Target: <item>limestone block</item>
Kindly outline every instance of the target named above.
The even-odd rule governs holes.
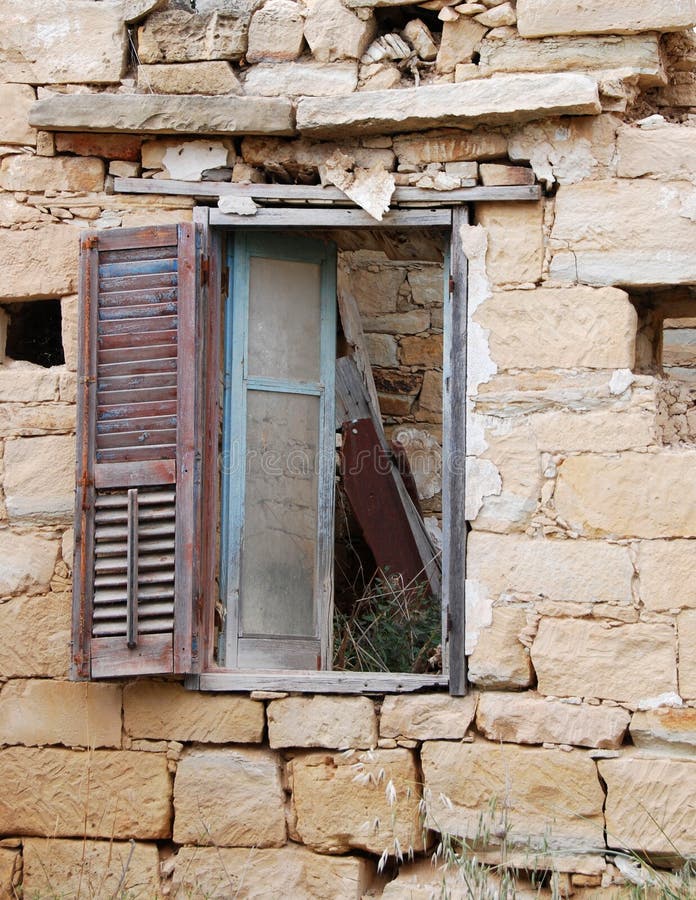
[[[138,29],[138,51],[140,62],[147,64],[162,62],[189,62],[199,60],[238,60],[246,51],[249,21],[255,4],[250,0],[241,0],[235,7],[234,12],[230,9],[216,13],[191,12],[182,8],[170,8],[155,12]]]
[[[103,134],[73,133],[55,133],[55,148],[57,153],[71,153],[81,156],[98,156],[108,160],[119,160],[136,162],[140,160],[141,139],[137,136],[122,134]]]
[[[60,367],[46,368],[42,366],[22,360],[16,361],[6,357],[4,364],[0,366],[0,401],[35,402],[49,401],[59,399],[60,378],[63,371]]]
[[[696,710],[692,708],[681,708],[660,707],[653,709],[636,711],[631,718],[630,732],[633,743],[639,750],[646,750],[659,755],[696,756]]]
[[[372,868],[367,860],[356,857],[330,857],[318,855],[298,846],[290,845],[279,849],[181,848],[177,854],[173,880],[173,895],[185,897],[200,895],[211,900],[227,900],[232,896],[241,898],[277,896],[281,884],[284,896],[309,900],[359,900],[365,894],[372,874]],[[253,886],[249,883],[253,871]]]
[[[473,55],[478,49],[483,38],[486,33],[486,28],[481,24],[468,17],[462,16],[450,21],[443,22],[442,37],[436,60],[436,70],[441,73],[451,73],[459,63],[471,62]]]
[[[269,744],[272,748],[289,747],[322,747],[340,749],[355,748],[368,749],[377,745],[377,720],[373,703],[368,697],[348,697],[317,696],[313,697],[290,697],[273,701],[267,707]]]
[[[468,679],[481,688],[518,690],[530,686],[534,677],[528,649],[521,643],[519,636],[527,624],[526,609],[512,606],[502,606],[493,608],[491,624],[481,629],[476,644],[468,660]]]
[[[126,30],[122,16],[122,4],[117,0],[103,0],[99,4],[88,0],[54,0],[48,8],[41,0],[24,0],[4,5],[0,26],[0,81],[35,84],[94,83],[119,82],[124,73],[128,43]]]
[[[631,407],[622,411],[610,406],[603,409],[574,411],[560,409],[531,415],[528,420],[540,450],[557,451],[611,452],[646,447],[657,443],[655,409],[644,403],[637,402]]]
[[[203,95],[236,94],[242,93],[241,84],[227,61],[204,61],[193,63],[138,65],[138,87],[141,91],[162,94],[194,94]]]
[[[651,129],[626,126],[618,130],[618,148],[617,176],[627,178],[635,178],[645,176],[663,177],[671,179],[690,179],[696,166],[696,129],[692,126],[665,123],[659,127]]]
[[[75,292],[77,284],[78,230],[67,225],[47,225],[33,230],[13,231],[3,230],[0,242],[0,268],[4,276],[0,280],[0,300],[6,301],[54,297]]]
[[[380,719],[380,736],[384,738],[402,738],[416,740],[433,740],[444,739],[459,740],[464,737],[473,719],[477,701],[477,694],[470,694],[465,697],[453,697],[443,694],[426,694],[424,695],[388,695],[383,702]]]
[[[58,545],[56,540],[33,534],[17,534],[5,528],[0,531],[0,557],[3,561],[0,571],[0,596],[4,597],[21,592],[27,596],[47,592],[56,561]]]
[[[692,589],[694,568],[694,553],[696,542],[687,540],[676,540],[664,541],[653,540],[637,543],[637,559],[636,564],[639,577],[639,595],[642,602],[647,609],[657,612],[665,612],[671,609],[688,607],[696,609],[696,598]]]
[[[4,157],[0,166],[0,187],[8,191],[34,191],[41,192],[45,190],[74,191],[102,191],[104,184],[104,164],[102,160],[93,158],[47,157],[20,155]]]
[[[679,614],[677,622],[679,655],[679,687],[681,695],[687,699],[696,699],[696,610],[688,610]]]
[[[385,367],[392,367],[398,365],[397,354],[397,345],[394,337],[386,334],[366,334],[365,336],[368,355],[372,366]]]
[[[98,131],[117,128],[121,131],[139,134],[206,134],[211,135],[260,134],[291,135],[295,133],[291,102],[284,98],[260,98],[229,96],[216,96],[210,97],[195,95],[180,96],[107,94],[89,94],[57,95],[40,100],[35,103],[30,114],[30,124],[50,130]]]
[[[600,541],[575,541],[532,538],[522,535],[505,535],[473,531],[469,536],[467,546],[467,578],[480,584],[493,601],[502,601],[510,597],[522,600],[550,600],[556,602],[593,603],[631,603],[633,570],[628,548]]]
[[[607,843],[609,847],[631,848],[639,852],[691,855],[696,848],[696,810],[692,801],[694,779],[696,775],[696,761],[624,756],[620,758],[598,760],[599,772],[607,787],[606,818]]]
[[[247,61],[252,63],[264,60],[295,60],[301,53],[304,41],[304,22],[305,10],[301,5],[293,0],[270,0],[255,12],[251,20],[248,37]]]
[[[79,896],[82,892],[88,896],[126,896],[135,900],[148,900],[159,895],[159,859],[157,847],[154,843],[29,838],[23,840],[23,890],[27,897],[53,896],[58,885],[62,896]]]
[[[356,89],[358,81],[357,62],[343,62],[327,63],[310,61],[291,62],[257,64],[249,70],[245,82],[245,89],[248,94],[255,96],[330,96],[348,94]]]
[[[324,165],[337,149],[341,149],[337,143],[316,143],[305,140],[287,141],[275,138],[252,138],[242,140],[242,152],[245,162],[253,166],[266,167],[273,171],[285,172],[293,177],[316,177],[319,166]],[[362,148],[356,144],[342,145],[343,152],[350,154],[355,160],[357,166],[368,169],[376,165],[382,168],[392,169],[394,164],[394,153],[389,149]]]
[[[637,623],[608,628],[599,623],[576,619],[542,619],[531,650],[532,659],[537,675],[539,693],[558,696],[582,696],[613,700],[635,705],[641,700],[676,691],[676,643],[674,630],[670,625]]]
[[[411,289],[414,303],[423,307],[439,306],[443,303],[444,275],[442,267],[438,265],[408,268],[408,283]]]
[[[6,677],[67,677],[70,660],[71,600],[69,592],[35,597],[19,597],[0,604],[0,633],[13,636],[11,640],[4,641],[0,647],[0,674]]]
[[[4,446],[5,475],[4,484],[6,506],[10,520],[14,522],[35,521],[44,523],[71,522],[74,511],[75,460],[75,441],[74,436],[60,436],[9,439]]]
[[[489,33],[480,45],[480,68],[482,72],[513,72],[595,70],[625,69],[639,76],[639,83],[643,86],[652,86],[665,83],[665,76],[660,57],[659,46],[659,35],[655,33],[625,36],[595,37],[561,37],[551,36],[538,41],[520,38],[512,28]]]
[[[171,792],[166,755],[159,753],[109,750],[81,751],[52,748],[43,749],[12,747],[0,751],[0,783],[4,784],[0,802],[0,829],[3,833],[60,837],[82,836],[115,839],[161,839],[170,837],[170,814]]]
[[[397,298],[404,279],[403,267],[376,267],[370,259],[366,264],[362,264],[358,254],[354,254],[345,270],[340,272],[341,281],[340,288],[350,292],[356,301],[362,317],[379,317],[384,314],[396,312]]]
[[[16,201],[12,195],[4,194],[0,194],[0,228],[7,228],[21,224],[29,223],[50,222],[49,216],[41,212],[36,208],[25,203],[20,203]],[[1,346],[4,348],[4,339]],[[4,237],[5,232],[0,232]]]
[[[626,34],[650,31],[677,31],[696,25],[696,3],[692,0],[664,0],[660,3],[647,6],[640,0],[625,0],[620,4],[608,4],[600,0],[586,0],[581,5],[575,0],[563,0],[550,4],[544,0],[517,0],[518,32],[524,37],[537,37],[546,35],[589,34]]]
[[[133,738],[143,739],[227,743],[259,743],[263,738],[265,721],[263,704],[251,700],[247,697],[229,694],[199,693],[188,691],[180,684],[149,681],[128,684],[124,690],[124,729]]]
[[[423,845],[418,813],[419,777],[412,754],[407,750],[400,748],[346,756],[339,754],[314,753],[295,758],[292,763],[292,798],[296,822],[296,830],[302,843],[320,853],[344,853],[353,848],[381,854],[385,849],[392,855],[396,839],[404,852],[411,846],[417,852]],[[388,803],[386,788],[390,781],[397,795],[393,804]]]
[[[405,337],[400,340],[400,360],[403,365],[412,366],[424,366],[428,368],[437,367],[442,367],[443,353],[443,340],[442,335],[430,334],[426,336]]]
[[[418,334],[427,330],[430,323],[430,313],[425,310],[418,309],[402,313],[387,313],[377,316],[364,316],[362,323],[366,332],[398,334]]]
[[[417,165],[426,165],[432,162],[449,162],[465,160],[493,159],[507,154],[507,139],[501,134],[479,130],[465,132],[438,130],[411,136],[400,136],[394,139],[393,147],[400,164]]]
[[[338,99],[304,98],[297,105],[297,130],[304,134],[335,139],[337,135],[364,133],[369,134],[419,130],[430,127],[467,127],[483,123],[490,125],[527,121],[554,115],[591,115],[600,112],[597,82],[586,74],[561,73],[552,75],[502,75],[455,84],[433,84],[411,89],[361,92]]]
[[[551,743],[610,749],[620,747],[630,719],[629,712],[619,707],[570,703],[544,698],[533,692],[518,694],[491,692],[482,692],[476,711],[476,727],[488,740],[525,744]]]
[[[441,421],[443,406],[442,391],[442,378],[441,373],[427,370],[424,374],[422,386],[419,396],[419,407],[420,413],[416,416],[420,420]]]
[[[543,259],[543,202],[533,203],[514,203],[493,202],[480,205],[478,212],[478,220],[487,233],[488,245],[486,256],[486,269],[488,276],[494,284],[537,282],[541,279],[541,270]]]
[[[34,680],[14,680],[5,684],[0,694],[0,744],[46,745],[59,744],[75,747],[121,747],[121,690],[120,685],[75,683],[38,679]]]
[[[635,346],[637,327],[637,314],[626,293],[614,288],[595,289],[581,286],[570,288],[541,288],[534,290],[496,292],[477,309],[474,319],[490,331],[489,340],[492,358],[500,370],[511,368],[632,368],[635,361]],[[514,256],[505,264],[510,268],[516,264]],[[495,252],[489,247],[489,258]],[[483,218],[488,219],[485,206]]]
[[[22,84],[1,84],[0,89],[0,144],[36,145],[36,133],[28,124],[28,110],[35,100],[35,93],[32,87]]]
[[[304,36],[314,57],[321,62],[330,62],[343,59],[360,59],[377,32],[376,22],[372,14],[362,18],[347,8],[338,0],[309,0],[304,31]]]
[[[223,167],[234,161],[234,157],[222,141],[195,140],[187,141],[177,145],[167,142],[157,142],[162,144],[165,152],[162,157],[162,165],[164,169],[164,175],[176,180],[182,180],[201,181],[204,171]],[[148,144],[143,144],[144,151]]]
[[[249,847],[271,847],[284,845],[286,836],[285,815],[279,765],[276,755],[260,749],[225,748],[221,749],[196,749],[186,752],[178,764],[174,788],[174,842],[179,843],[193,843],[202,845]]]
[[[653,454],[625,453],[620,456],[585,455],[568,458],[560,465],[555,495],[556,511],[576,531],[588,536],[631,536],[648,538],[696,536],[696,507],[692,475],[696,457],[695,451],[665,451]]]
[[[486,163],[480,165],[479,170],[482,185],[492,186],[530,185],[535,183],[534,173],[531,169],[521,166],[512,166],[505,164],[496,164]]]
[[[50,402],[29,406],[18,403],[5,403],[0,406],[0,435],[7,436],[58,434],[63,434],[68,431],[74,431],[76,423],[76,410],[74,404]]]
[[[429,742],[423,745],[422,758],[425,788],[429,793],[427,823],[432,828],[472,839],[482,833],[482,827],[491,826],[491,843],[497,842],[494,836],[500,819],[506,815],[509,828],[506,841],[511,845],[528,843],[530,848],[566,849],[578,853],[602,846],[603,812],[604,796],[593,761],[584,754],[509,745],[497,745],[481,741],[469,745],[446,742]],[[449,805],[440,799],[441,795],[450,800]]]
[[[20,883],[21,877],[22,859],[19,847],[15,848],[6,847],[0,847],[0,896],[5,900],[12,900]]]
[[[438,49],[430,30],[424,22],[419,18],[408,20],[402,32],[403,37],[413,48],[421,59],[425,61],[431,61],[436,59]]]
[[[608,180],[561,186],[556,197],[556,213],[551,236],[555,250],[551,265],[551,277],[560,281],[578,281],[591,284],[658,285],[696,282],[696,260],[692,251],[696,232],[696,187],[684,180],[665,183],[643,179],[634,181]]]
[[[430,500],[442,491],[442,449],[436,438],[426,430],[412,427],[400,427],[393,433],[393,440],[399,443],[405,451],[408,459],[410,469],[414,479],[418,496],[422,500]]]

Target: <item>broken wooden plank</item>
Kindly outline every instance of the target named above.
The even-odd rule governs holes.
[[[375,418],[381,424],[381,413],[377,391],[372,371],[359,309],[351,288],[349,275],[344,269],[339,267],[337,274],[337,300],[340,318],[346,340],[353,349],[352,355],[368,395],[368,401]],[[348,378],[348,372],[343,377]]]
[[[233,226],[247,228],[289,227],[340,228],[394,228],[419,226],[426,227],[449,227],[451,223],[451,210],[437,206],[427,209],[393,209],[378,220],[362,209],[356,208],[285,207],[259,207],[255,215],[224,214],[215,209],[210,210],[210,224],[214,226]]]

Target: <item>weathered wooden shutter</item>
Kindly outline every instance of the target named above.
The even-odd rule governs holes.
[[[195,492],[196,340],[196,233],[193,224],[88,232],[81,240],[80,293],[80,354],[78,368],[78,446],[74,581],[73,676],[95,678],[148,673],[179,673],[191,671],[193,634],[194,542],[197,533]]]

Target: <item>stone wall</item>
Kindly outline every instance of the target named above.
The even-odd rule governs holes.
[[[185,0],[10,0],[0,24],[0,632],[0,896],[158,896],[427,897],[439,895],[442,873],[427,862],[442,832],[480,843],[479,861],[547,872],[544,891],[574,897],[619,896],[646,877],[631,853],[646,854],[662,873],[696,851],[696,601],[693,588],[696,518],[693,383],[675,377],[672,330],[690,330],[696,282],[696,45],[694,0],[595,2],[528,0],[403,5],[393,0],[197,0],[195,12]],[[455,700],[442,693],[355,697],[196,693],[159,679],[97,684],[68,682],[75,434],[77,241],[79,230],[189,221],[194,201],[184,197],[113,192],[113,176],[237,182],[338,183],[369,206],[373,187],[418,186],[443,192],[475,185],[542,185],[538,202],[478,202],[461,236],[470,267],[467,647],[471,693]],[[407,427],[440,442],[440,272],[434,263],[397,264],[375,248],[343,254],[356,286],[368,270],[384,287],[358,296],[390,432]],[[41,300],[60,306],[63,364],[47,367],[3,352],[19,306]],[[466,895],[455,873],[447,875],[452,896]]]

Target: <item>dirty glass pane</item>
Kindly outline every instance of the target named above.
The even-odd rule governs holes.
[[[247,396],[247,459],[245,513],[241,566],[241,634],[309,636],[314,636],[314,584],[317,522],[317,459],[319,427],[319,397],[250,390]]]
[[[249,305],[248,368],[249,375],[315,382],[320,381],[320,323],[321,301],[321,266],[314,263],[251,257],[250,262]]]

